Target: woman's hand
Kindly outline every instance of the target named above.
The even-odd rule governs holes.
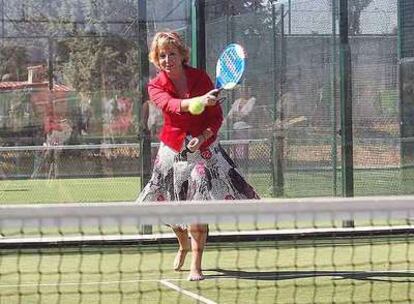
[[[188,142],[187,147],[191,152],[194,152],[198,150],[200,146],[204,143],[205,139],[206,138],[202,135],[198,135],[200,136],[194,137]]]
[[[220,100],[218,96],[221,90],[219,89],[213,89],[204,95],[197,97],[186,99],[181,100],[180,107],[182,112],[188,112],[190,103],[196,100],[196,99],[201,100],[201,101],[204,105],[205,106],[213,106],[220,102]]]
[[[203,98],[203,102],[205,105],[206,106],[212,106],[216,105],[218,101],[219,101],[218,96],[221,90],[219,89],[214,89],[205,94],[206,95],[200,96]]]

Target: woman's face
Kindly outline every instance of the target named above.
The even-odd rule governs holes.
[[[159,50],[159,63],[161,70],[162,70],[171,75],[178,75],[182,72],[183,68],[183,58],[176,46],[170,45],[169,46],[161,47]]]

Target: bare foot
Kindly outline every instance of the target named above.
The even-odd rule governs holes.
[[[191,271],[189,276],[188,277],[188,281],[200,281],[205,279],[205,278],[201,271]]]
[[[186,256],[189,250],[190,249],[179,249],[177,253],[174,261],[173,268],[176,271],[180,271],[185,261]]]

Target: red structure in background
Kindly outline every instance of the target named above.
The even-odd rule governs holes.
[[[82,117],[82,113],[72,113],[73,108],[69,103],[70,97],[75,91],[71,87],[61,84],[53,83],[52,89],[47,74],[47,69],[44,65],[28,66],[28,77],[27,81],[4,81],[0,82],[0,94],[4,93],[3,98],[6,102],[3,106],[6,118],[11,124],[5,124],[2,131],[8,138],[8,142],[12,145],[24,145],[39,144],[40,139],[31,140],[35,132],[37,137],[41,136],[43,140],[55,132],[63,132],[67,135],[69,129],[79,133],[83,130],[79,123]],[[134,126],[133,101],[132,97],[126,96],[116,96],[110,99],[113,104],[110,112],[108,121],[101,121],[99,116],[93,126],[86,126],[86,131],[94,136],[102,136],[111,139],[128,134]],[[24,122],[17,116],[12,118],[10,109],[12,103],[24,104],[29,105],[25,111],[34,117],[30,122]],[[103,100],[95,100],[94,103],[96,107],[103,107]],[[93,112],[87,114],[93,117]],[[80,107],[81,102],[75,106]],[[62,139],[58,142],[62,143]]]
[[[45,66],[41,65],[28,67],[28,81],[6,81],[0,82],[0,93],[9,93],[26,91],[25,97],[27,97],[32,109],[43,125],[44,136],[54,131],[61,131],[62,129],[60,121],[65,121],[70,116],[68,112],[68,105],[67,101],[68,95],[73,90],[69,87],[61,84],[53,84],[51,91],[49,87],[49,82],[47,79],[47,71]]]

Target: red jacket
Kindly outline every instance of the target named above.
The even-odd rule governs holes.
[[[181,112],[180,104],[182,99],[177,96],[176,89],[166,73],[161,70],[156,77],[149,82],[148,86],[149,98],[163,112],[164,122],[160,135],[160,140],[168,146],[178,152],[182,149],[185,138],[188,134],[194,137],[200,135],[205,129],[209,128],[213,131],[214,135],[207,140],[199,149],[202,150],[209,146],[216,139],[223,120],[223,114],[220,104],[214,106],[206,107],[205,111],[199,115],[193,115],[188,112]],[[191,98],[203,95],[213,89],[214,87],[207,73],[201,70],[186,66],[185,71],[187,79],[187,90],[185,98]]]

